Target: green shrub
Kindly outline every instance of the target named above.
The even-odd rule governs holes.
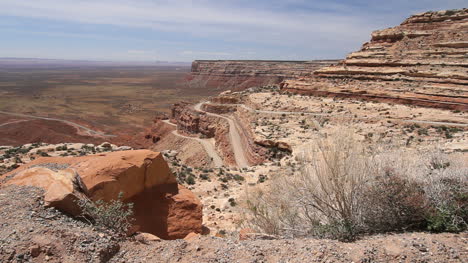
[[[361,201],[363,205],[362,213],[363,219],[363,231],[373,233],[407,230],[423,229],[426,225],[427,203],[422,186],[406,177],[397,174],[391,169],[388,168],[382,176],[378,176],[363,189]]]
[[[228,200],[231,206],[233,206],[233,207],[237,205],[237,204],[234,198],[229,198],[229,200]]]
[[[186,183],[189,185],[194,185],[196,183],[195,178],[193,175],[189,175],[186,179]]]
[[[204,180],[208,180],[209,178],[208,174],[201,174],[200,177],[200,179]]]
[[[77,203],[82,211],[82,216],[95,226],[103,230],[109,230],[118,235],[125,235],[128,229],[130,228],[133,214],[133,203],[126,203],[122,202],[123,194],[121,191],[118,196],[117,200],[112,200],[109,202],[105,202],[101,200],[94,202],[88,199],[80,199]]]
[[[416,153],[405,150],[389,151],[385,149],[366,147],[351,136],[339,133],[329,135],[326,139],[314,141],[310,148],[295,155],[301,170],[291,174],[271,177],[269,184],[247,192],[246,203],[248,214],[246,221],[250,227],[258,231],[287,238],[311,236],[337,239],[345,241],[351,241],[365,234],[382,233],[398,231],[411,231],[460,232],[468,230],[468,165],[463,157],[455,154],[448,155],[437,152],[433,153],[423,151]]]
[[[468,183],[451,178],[441,178],[434,182],[432,186],[437,188],[436,193],[429,191],[429,195],[432,206],[431,207],[430,213],[427,218],[428,224],[428,230],[435,232],[460,232],[468,229]]]

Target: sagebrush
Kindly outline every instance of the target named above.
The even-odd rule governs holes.
[[[468,215],[467,165],[454,157],[449,158],[440,152],[431,153],[409,154],[399,150],[383,150],[367,146],[355,139],[351,133],[342,131],[310,144],[309,149],[295,156],[301,168],[300,172],[275,178],[264,188],[249,192],[246,197],[247,219],[251,227],[265,233],[287,237],[299,237],[312,236],[349,241],[366,234],[414,230],[447,231],[459,232],[467,229]]]
[[[124,203],[122,199],[124,194],[121,192],[115,200],[108,202],[101,200],[94,202],[88,199],[79,199],[78,204],[82,211],[82,216],[97,227],[105,230],[109,230],[119,235],[125,235],[128,230],[132,225],[131,222],[133,221],[132,217],[134,213],[133,208],[133,203]]]

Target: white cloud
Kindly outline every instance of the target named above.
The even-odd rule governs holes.
[[[202,37],[224,37],[228,40],[233,40],[272,43],[272,42],[290,45],[294,38],[311,39],[323,36],[330,38],[331,36],[342,37],[353,37],[366,34],[372,28],[361,19],[347,15],[339,15],[325,14],[318,12],[290,12],[274,10],[263,10],[233,6],[222,6],[210,1],[204,1],[197,4],[191,1],[176,0],[168,1],[160,1],[94,0],[36,0],[32,1],[16,0],[0,0],[0,14],[27,17],[51,19],[84,23],[150,28],[163,31],[176,32],[183,32]]]
[[[201,57],[206,58],[250,58],[290,58],[295,57],[307,59],[312,57],[304,57],[304,53],[311,54],[318,58],[338,58],[358,48],[361,44],[369,39],[371,31],[385,27],[393,26],[412,13],[428,9],[463,7],[464,0],[398,0],[388,1],[366,0],[341,1],[333,0],[228,0],[60,0],[0,0],[0,15],[31,18],[51,19],[57,21],[58,26],[64,21],[91,25],[109,25],[128,28],[145,29],[177,34],[179,39],[188,38],[187,43],[166,43],[167,46],[180,47],[171,50],[177,58]],[[52,32],[36,32],[38,34],[101,39],[100,35],[69,32],[62,28]],[[125,53],[125,58],[155,57],[156,53],[138,48],[116,53]],[[202,39],[204,43],[214,43],[208,47],[191,46],[190,39]],[[129,36],[120,36],[110,34],[101,38],[129,38]],[[232,50],[237,47],[235,43],[243,43],[239,50]],[[160,52],[164,57],[167,52]],[[145,39],[134,39],[140,41]]]

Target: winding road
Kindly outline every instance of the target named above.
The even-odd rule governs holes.
[[[198,142],[202,145],[207,153],[213,161],[214,166],[216,167],[220,167],[224,164],[222,159],[219,155],[215,149],[215,147],[212,142],[208,139],[203,139],[192,137],[186,136],[179,134],[177,130],[174,130],[172,133],[176,136],[197,141]],[[172,123],[168,120],[163,120],[164,123],[177,127],[178,126]]]
[[[227,120],[229,125],[230,143],[231,143],[237,165],[241,168],[248,167],[249,163],[245,155],[242,145],[242,139],[239,133],[239,128],[235,121],[228,117],[213,113],[202,110],[202,105],[210,102],[204,101],[193,106],[196,111],[202,112],[208,115],[213,116]],[[290,115],[298,115],[321,116],[332,116],[333,114],[326,113],[306,112],[275,111],[271,111],[259,110],[253,109],[243,104],[231,104],[239,106],[249,111],[258,113],[271,114],[277,114],[281,115],[285,114]],[[408,120],[388,119],[386,120],[391,120],[400,121],[408,123],[415,123],[433,125],[441,125],[459,127],[468,127],[468,124],[459,123],[443,122],[432,121],[412,120]],[[213,146],[213,151],[217,154],[216,152]]]
[[[239,129],[234,120],[227,117],[221,115],[208,112],[202,110],[202,105],[208,102],[200,102],[193,107],[197,111],[205,113],[210,116],[219,117],[217,118],[222,118],[228,121],[229,126],[229,130],[230,140],[234,155],[236,163],[239,168],[244,168],[249,166],[249,163],[245,155],[242,145],[242,140],[238,129]]]
[[[15,121],[9,122],[1,124],[0,123],[0,127],[1,127],[13,124],[18,123],[29,121],[30,120],[19,120]]]
[[[81,130],[85,131],[88,135],[98,137],[116,137],[115,135],[107,134],[106,134],[102,132],[96,131],[82,125],[66,120],[56,118],[46,117],[42,117],[24,114],[1,111],[0,110],[0,114],[4,114],[13,116],[18,117],[46,120],[57,121],[62,122],[69,125]]]
[[[231,105],[236,105],[241,107],[249,111],[257,113],[272,114],[276,114],[280,115],[284,114],[291,115],[303,115],[322,116],[328,116],[332,114],[325,113],[307,112],[299,112],[281,111],[269,111],[253,109],[249,107],[244,104],[233,104]]]
[[[298,115],[303,115],[324,116],[332,116],[337,114],[323,113],[303,112],[299,112],[277,111],[269,111],[259,110],[253,109],[243,104],[230,104],[232,105],[236,105],[241,107],[249,111],[258,113],[273,114],[277,114]],[[395,119],[389,118],[381,118],[381,120],[385,120],[400,121],[407,123],[425,124],[432,125],[450,126],[455,127],[468,127],[468,124],[461,123],[445,122],[432,121],[414,120]]]

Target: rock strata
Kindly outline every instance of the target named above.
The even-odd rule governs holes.
[[[336,65],[325,67],[316,71],[312,77],[308,76],[284,81],[281,85],[284,91],[323,96],[350,97],[378,101],[398,103],[465,111],[468,111],[468,95],[467,91],[468,79],[467,67],[468,41],[468,9],[433,12],[428,12],[412,16],[397,27],[380,30],[373,32],[370,42],[364,44],[361,49],[348,55],[346,59]]]
[[[244,60],[197,60],[192,63],[192,68],[189,82],[193,85],[199,85],[220,90],[243,90],[252,87],[278,84],[282,81],[286,79],[312,76],[313,71],[336,62],[332,60],[302,61],[266,61]]]

